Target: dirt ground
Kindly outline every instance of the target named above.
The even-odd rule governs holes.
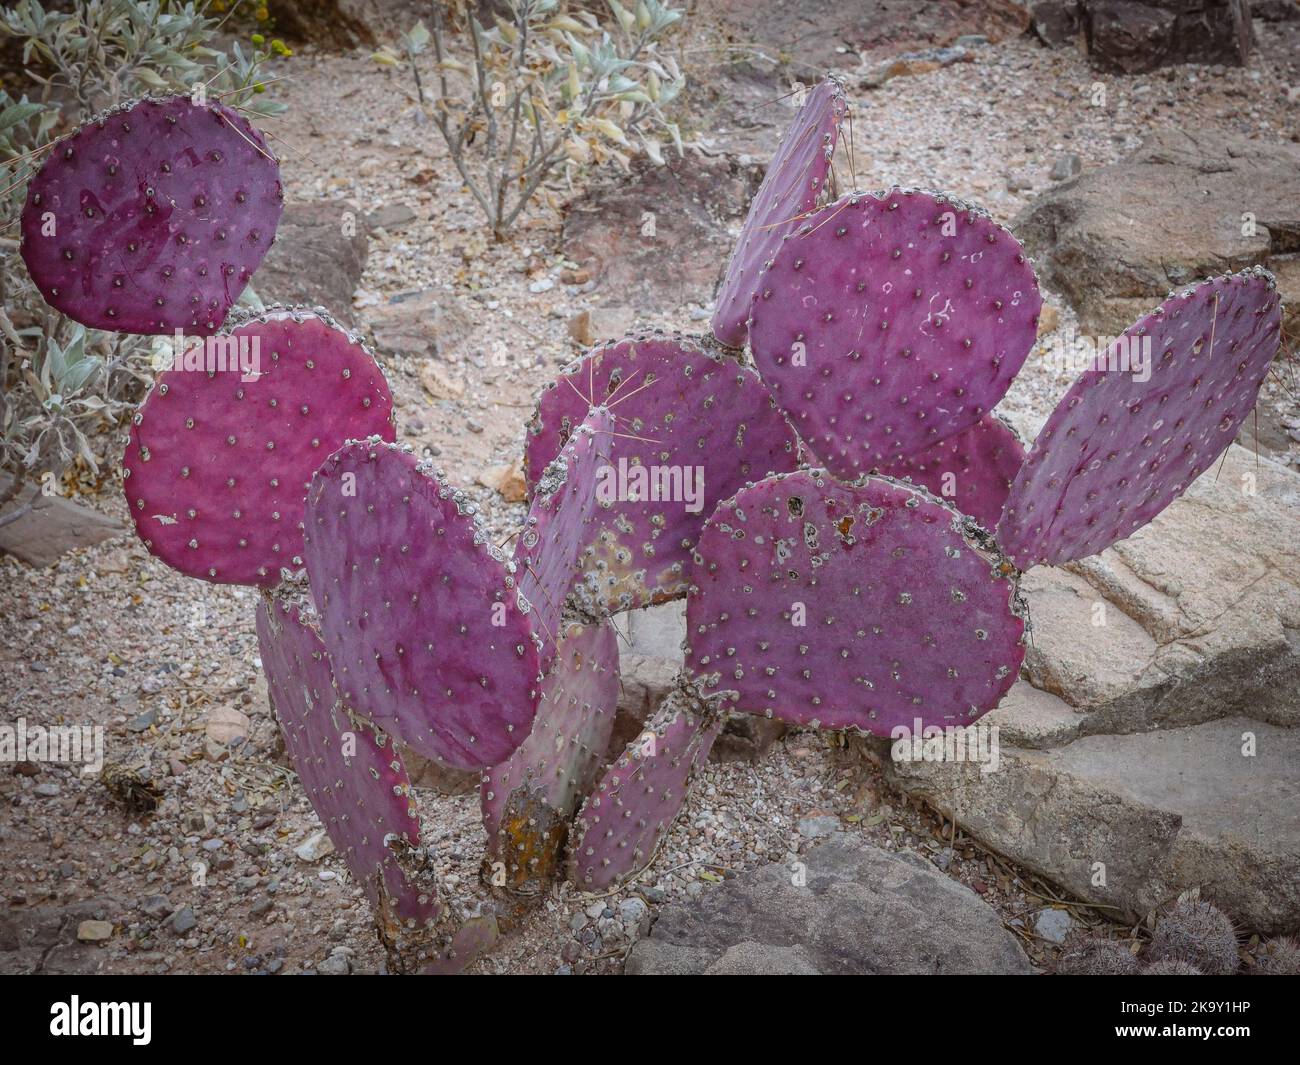
[[[253,627],[254,591],[190,581],[151,558],[133,536],[123,536],[38,571],[0,557],[0,693],[4,721],[103,725],[109,760],[152,781],[163,798],[153,814],[133,813],[101,780],[49,762],[0,769],[0,971],[291,972],[318,968],[375,971],[383,967],[364,898],[336,856],[305,862],[294,851],[320,827],[282,756],[261,673]],[[399,439],[436,458],[453,482],[470,488],[499,540],[518,528],[524,513],[477,479],[522,454],[523,426],[540,388],[576,351],[566,324],[589,304],[581,286],[564,285],[561,216],[544,201],[533,205],[506,244],[492,244],[430,125],[419,118],[402,75],[358,55],[321,55],[302,48],[283,68],[292,76],[277,87],[290,112],[270,123],[291,203],[336,202],[364,213],[409,206],[415,219],[374,233],[354,310],[364,326],[393,294],[436,288],[470,328],[439,357],[468,387],[456,400],[429,396],[411,359],[385,359],[398,407]],[[1194,124],[1261,138],[1296,137],[1296,56],[1268,46],[1250,70],[1181,69],[1106,80],[1117,101],[1105,114],[1089,106],[1085,90],[1097,77],[1079,57],[1022,38],[974,50],[974,60],[864,90],[851,78],[852,146],[836,166],[868,190],[893,183],[942,189],[983,204],[1004,223],[1049,183],[1048,171],[1067,152],[1095,167],[1115,161],[1155,128]],[[559,886],[473,972],[616,972],[649,911],[745,867],[795,856],[813,842],[799,822],[827,814],[885,848],[915,850],[982,894],[1044,967],[1055,949],[1034,932],[1034,914],[1053,901],[1054,889],[997,860],[938,818],[884,789],[876,772],[836,737],[804,732],[782,739],[759,764],[711,764],[653,866],[626,890],[597,901]],[[476,796],[422,792],[422,813],[450,895],[475,884],[483,843]],[[733,83],[709,66],[714,33],[704,17],[689,29],[693,73],[708,104],[694,131],[712,151],[770,152],[778,127],[726,122]],[[1045,360],[1032,360],[1001,407],[1023,431],[1033,431],[1070,382]],[[85,917],[103,917],[116,927],[103,945],[75,944],[75,928]],[[642,319],[643,324],[699,331],[702,323],[686,307]],[[124,502],[111,486],[79,501],[126,521]],[[223,724],[248,737],[230,748],[211,739]],[[1100,912],[1073,905],[1075,922],[1103,923]],[[591,191],[558,187],[548,192],[556,203]],[[1048,293],[1063,327],[1071,315]],[[621,179],[598,173],[591,187]]]

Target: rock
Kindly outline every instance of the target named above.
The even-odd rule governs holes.
[[[157,894],[145,897],[139,904],[140,911],[147,916],[155,920],[160,920],[173,911],[169,899],[164,895]]]
[[[182,935],[197,927],[197,920],[191,906],[184,906],[171,917],[172,930],[178,935]]]
[[[1072,917],[1067,910],[1048,908],[1039,912],[1036,918],[1034,927],[1037,935],[1053,943],[1059,944],[1064,943],[1073,925]]]
[[[322,975],[350,975],[351,967],[347,957],[339,955],[332,955],[317,965],[317,971]]]
[[[401,751],[412,785],[418,788],[427,788],[444,795],[468,795],[478,791],[482,775],[480,771],[455,769],[429,759],[406,747],[402,747]]]
[[[564,258],[577,262],[590,272],[597,285],[589,298],[601,307],[628,307],[634,302],[640,314],[673,311],[689,302],[709,302],[724,271],[749,202],[762,176],[759,167],[743,167],[725,158],[692,157],[683,161],[674,156],[662,167],[638,160],[630,177],[621,177],[616,183],[599,185],[566,206],[563,237]],[[578,343],[590,343],[585,335],[606,339],[594,322]],[[684,247],[693,249],[690,255],[681,254]]]
[[[324,307],[335,317],[349,326],[354,324],[352,300],[364,269],[368,243],[364,219],[345,204],[335,203],[290,203],[285,206],[273,245],[253,278],[252,287],[263,301]]]
[[[631,330],[635,320],[635,312],[630,308],[617,306],[582,310],[569,320],[567,327],[570,338],[581,347],[592,347],[604,341],[620,338]]]
[[[216,743],[228,746],[238,740],[247,739],[251,720],[242,712],[232,707],[218,706],[209,710],[205,719],[205,731],[207,738]]]
[[[632,897],[620,901],[618,911],[620,919],[630,932],[634,930],[649,916],[649,907],[641,898]]]
[[[305,841],[295,848],[294,853],[302,861],[308,863],[314,863],[333,853],[335,848],[325,829],[320,829],[308,837]]]
[[[1170,290],[1204,277],[1259,264],[1275,271],[1288,312],[1286,330],[1293,336],[1300,327],[1300,226],[1295,207],[1300,201],[1300,145],[1282,140],[1248,141],[1198,128],[1182,132],[1164,131],[1152,135],[1132,157],[1107,167],[1087,171],[1071,184],[1047,191],[1021,213],[1012,226],[1038,265],[1040,282],[1065,296],[1078,313],[1081,334],[1113,337],[1162,300]]]
[[[430,358],[423,361],[420,366],[419,377],[422,386],[432,399],[455,400],[464,396],[465,387],[461,380]]]
[[[896,77],[910,76],[927,74],[953,64],[974,61],[974,55],[961,45],[905,54],[883,62],[863,75],[859,81],[862,88],[877,88]]]
[[[1021,681],[981,724],[1000,726],[998,771],[981,773],[976,765],[884,761],[886,775],[899,787],[932,803],[988,846],[1081,896],[1138,918],[1194,885],[1212,885],[1219,905],[1248,928],[1265,933],[1300,926],[1300,824],[1293,815],[1300,793],[1300,597],[1300,476],[1233,445],[1218,477],[1208,472],[1148,527],[1103,553],[1062,570],[1034,569],[1023,580],[1035,627]]]
[[[1049,174],[1050,180],[1058,182],[1066,181],[1078,176],[1082,171],[1082,159],[1076,154],[1071,153],[1066,155],[1059,157],[1053,165]]]
[[[818,816],[801,819],[797,825],[797,830],[801,836],[810,839],[824,838],[832,835],[840,831],[842,826],[838,817],[830,816]]]
[[[151,709],[141,713],[130,720],[127,725],[128,730],[134,733],[140,733],[145,732],[154,725],[157,719],[157,709]]]
[[[529,292],[535,294],[540,294],[549,291],[553,288],[555,283],[553,279],[549,278],[541,278],[529,284]]]
[[[418,216],[412,208],[405,204],[385,204],[372,213],[366,216],[367,227],[371,229],[382,229],[388,231],[402,228],[412,222],[417,220]]]
[[[56,495],[42,496],[39,486],[32,485],[23,489],[19,496],[4,509],[3,514],[7,516],[24,507],[29,507],[24,516],[0,527],[0,554],[8,554],[33,567],[45,567],[51,565],[68,552],[95,545],[126,532],[126,526],[87,507]],[[0,497],[12,482],[8,475],[0,474]]]
[[[204,743],[203,752],[205,760],[214,763],[219,762],[229,757],[229,749],[223,744],[209,738],[205,738]]]
[[[104,920],[84,920],[77,927],[77,938],[80,942],[93,943],[105,942],[112,938],[114,927],[112,922]]]
[[[250,907],[250,915],[253,917],[260,917],[270,913],[274,906],[274,900],[268,896],[264,896]]]
[[[1096,68],[1112,73],[1135,74],[1178,63],[1245,65],[1250,53],[1251,31],[1248,0],[1190,3],[1186,0],[1149,0],[1141,3],[1130,0],[1082,0],[1089,58]]]
[[[57,797],[60,793],[60,788],[58,784],[53,782],[44,782],[33,787],[33,792],[36,796],[44,798],[50,798]]]
[[[527,488],[520,462],[516,462],[488,468],[476,478],[478,483],[499,493],[506,503],[521,503],[527,498]]]
[[[1060,323],[1060,311],[1050,304],[1044,303],[1041,308],[1037,331],[1038,339],[1046,336],[1056,331]]]
[[[891,854],[842,832],[809,851],[802,860],[806,874],[799,878],[784,864],[770,864],[742,874],[703,892],[697,901],[663,908],[649,935],[634,946],[625,969],[628,974],[706,973],[713,972],[861,974],[984,973],[1030,974],[1033,970],[1014,936],[1003,928],[999,916],[973,893],[911,853]]]
[[[1080,45],[1082,24],[1079,0],[1038,0],[1031,5],[1032,30],[1047,47],[1057,48]]]
[[[421,360],[437,355],[445,362],[453,361],[461,344],[473,331],[473,322],[452,293],[439,289],[398,293],[387,302],[369,309],[368,316],[376,347],[381,354],[407,355]]]

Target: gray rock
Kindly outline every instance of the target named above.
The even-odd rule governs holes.
[[[172,905],[166,895],[149,895],[140,901],[139,908],[142,913],[155,920],[160,920],[173,911]]]
[[[197,920],[191,906],[184,906],[173,915],[171,919],[172,930],[178,935],[182,935],[194,929],[197,925]]]
[[[807,873],[800,878],[784,865],[774,863],[742,874],[702,893],[697,902],[664,907],[649,936],[634,946],[625,968],[629,974],[777,973],[826,974],[996,973],[1027,974],[1033,970],[1015,938],[1003,928],[997,914],[973,893],[912,854],[893,855],[842,832],[814,848],[802,859]]]
[[[58,784],[53,782],[44,782],[33,787],[33,793],[38,796],[44,798],[50,798],[57,797],[60,793],[60,788]]]
[[[1202,129],[1154,133],[1134,155],[1113,165],[1091,169],[1069,184],[1047,190],[1022,212],[1012,226],[1035,260],[1042,283],[1062,294],[1078,313],[1080,334],[1112,337],[1163,300],[1170,290],[1204,277],[1259,264],[1274,271],[1287,313],[1285,329],[1294,336],[1300,327],[1300,232],[1295,205],[1300,202],[1300,145],[1281,139],[1269,142],[1250,141]]]
[[[136,733],[141,733],[146,731],[154,724],[157,719],[157,709],[150,709],[139,714],[129,721],[127,727],[129,731]]]
[[[0,527],[0,554],[9,554],[32,567],[43,567],[51,565],[67,552],[97,544],[127,531],[123,524],[71,500],[56,496],[43,496],[38,485],[29,485],[5,510],[5,516],[15,513],[19,508],[30,507],[22,516]],[[0,473],[0,497],[9,488],[11,477]],[[32,670],[43,672],[46,667],[41,663],[32,663]]]
[[[333,316],[350,325],[354,323],[352,299],[364,269],[368,244],[364,219],[342,203],[293,203],[286,205],[278,227],[275,242],[253,278],[252,286],[262,301],[324,306]]]
[[[317,965],[317,971],[322,975],[349,975],[351,971],[351,966],[346,956],[333,954]]]
[[[1068,911],[1060,909],[1049,908],[1040,911],[1035,920],[1035,931],[1037,935],[1053,943],[1059,944],[1064,942],[1073,925],[1072,917]]]
[[[1213,3],[1190,3],[1186,0],[1081,0],[1090,61],[1100,70],[1131,75],[1178,63],[1244,65],[1250,55],[1251,39],[1249,0],[1223,0]]]
[[[834,816],[820,816],[801,819],[797,825],[797,832],[806,838],[813,839],[827,837],[841,830],[841,824],[839,818]]]
[[[1071,153],[1058,158],[1053,165],[1048,177],[1053,181],[1059,182],[1066,181],[1078,176],[1082,171],[1082,160],[1077,154]]]

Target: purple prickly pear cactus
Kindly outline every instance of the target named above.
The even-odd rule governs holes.
[[[529,428],[525,469],[533,485],[593,404],[605,406],[619,421],[611,443],[609,461],[596,485],[600,506],[593,520],[594,533],[573,598],[591,617],[680,597],[690,585],[686,573],[695,536],[716,502],[766,473],[794,469],[799,459],[798,439],[756,373],[720,353],[712,343],[683,336],[658,333],[627,338],[594,351],[570,366],[544,391]]]
[[[1105,363],[1085,372],[1068,391],[1039,434],[1011,490],[996,534],[1007,552],[1022,570],[1036,564],[1060,564],[1095,554],[1146,525],[1215,462],[1232,441],[1250,410],[1279,345],[1281,308],[1272,274],[1256,268],[1198,283],[1171,295],[1162,305],[1139,319],[1106,351]]]
[[[616,423],[612,413],[595,406],[569,438],[558,456],[546,467],[534,490],[526,525],[518,538],[514,559],[520,592],[530,605],[534,631],[543,638],[548,653],[553,650],[560,630],[562,613],[568,593],[579,570],[584,550],[595,537],[596,488],[601,469],[608,466]]]
[[[307,499],[303,554],[339,690],[351,706],[422,755],[461,769],[481,769],[505,761],[528,734],[540,698],[540,648],[500,553],[489,544],[470,503],[402,449],[374,438],[351,442],[330,456],[314,477]]]
[[[882,468],[877,472],[896,479],[907,479],[948,500],[959,510],[990,530],[996,527],[1005,500],[1024,459],[1024,450],[1015,432],[995,414],[987,414],[977,423],[915,455]]]
[[[490,883],[522,893],[537,893],[555,872],[571,818],[581,797],[590,789],[602,764],[612,734],[620,691],[617,635],[607,620],[594,625],[571,624],[567,628],[543,686],[542,700],[529,737],[507,761],[484,772],[480,793],[481,807],[489,842],[484,874]]]
[[[809,92],[772,160],[751,206],[717,297],[711,328],[714,336],[724,344],[742,348],[747,340],[750,304],[762,267],[778,250],[785,235],[798,227],[803,217],[824,200],[841,121],[846,109],[843,87],[832,77],[828,77]]]
[[[1033,270],[1018,241],[976,207],[928,192],[893,188],[877,195],[853,193],[820,210],[784,239],[783,246],[761,276],[752,306],[750,343],[760,374],[803,438],[835,475],[847,480],[914,455],[978,422],[1003,396],[1034,343],[1041,301]]]
[[[651,861],[659,843],[682,809],[693,772],[705,763],[724,720],[684,688],[670,691],[643,731],[603,776],[586,800],[575,823],[570,852],[570,877],[580,889],[599,892],[631,878]]]
[[[212,363],[201,349],[160,374],[134,419],[124,457],[124,491],[137,532],[151,552],[181,573],[215,582],[272,586],[280,580],[281,568],[301,568],[303,503],[312,474],[328,454],[348,439],[376,435],[393,439],[392,400],[381,370],[369,353],[322,312],[275,309],[245,320],[209,341]]]
[[[768,478],[718,506],[700,538],[688,607],[686,667],[705,694],[732,693],[723,707],[829,729],[852,727],[885,737],[896,726],[965,725],[992,709],[1015,681],[1024,652],[1024,625],[1017,573],[978,526],[920,488],[872,476],[859,485],[847,485],[818,470]]]
[[[410,782],[402,759],[391,740],[368,723],[355,719],[340,701],[334,687],[330,663],[314,622],[288,601],[265,599],[259,605],[257,615],[258,642],[271,702],[284,735],[287,751],[316,813],[358,884],[388,924],[386,942],[398,939],[405,933],[432,929],[444,914],[432,876],[422,877],[404,867],[400,857],[420,844],[420,822],[411,799]]]
[[[436,958],[419,968],[420,975],[459,975],[471,964],[490,950],[499,939],[499,926],[494,914],[486,913],[481,915],[467,918],[453,936],[449,947]]]
[[[22,254],[35,283],[48,303],[86,326],[129,333],[158,334],[180,330],[200,336],[216,332],[274,240],[284,200],[277,163],[258,132],[239,114],[217,101],[196,105],[188,95],[143,99],[105,113],[56,143],[29,184],[22,220]]]

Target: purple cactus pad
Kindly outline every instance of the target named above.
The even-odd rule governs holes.
[[[124,457],[124,492],[138,534],[152,553],[182,573],[214,582],[271,586],[280,580],[282,568],[301,568],[304,499],[313,472],[330,453],[348,439],[376,435],[393,439],[392,399],[382,373],[371,354],[321,312],[274,309],[205,340],[208,349],[177,357],[172,368],[161,372],[134,419]],[[241,347],[247,362],[238,363]]]
[[[619,420],[608,459],[596,486],[599,505],[593,524],[594,532],[573,597],[580,610],[593,617],[682,596],[689,586],[686,574],[692,544],[715,503],[767,473],[795,469],[799,459],[798,439],[756,373],[719,352],[711,342],[684,336],[655,333],[627,338],[595,350],[569,367],[543,393],[528,430],[525,470],[533,485],[593,404],[604,405]]]
[[[716,300],[711,329],[717,339],[730,347],[743,347],[747,338],[751,299],[757,287],[760,271],[779,249],[783,238],[824,200],[841,121],[846,110],[843,88],[834,78],[828,77],[811,90],[797,113],[768,168],[763,181],[752,202]]]
[[[288,601],[262,600],[257,610],[258,643],[272,705],[280,724],[291,761],[322,824],[356,880],[377,910],[384,909],[404,928],[431,928],[443,912],[432,880],[421,885],[403,869],[398,853],[420,845],[420,823],[412,802],[409,776],[392,741],[371,725],[353,718],[335,692],[328,658],[315,625]]]
[[[585,802],[574,826],[574,839],[570,849],[570,876],[575,884],[584,891],[602,891],[623,882],[642,870],[653,858],[657,846],[682,809],[693,773],[705,764],[724,720],[683,689],[670,691],[640,734],[608,769]]]
[[[21,223],[22,255],[35,283],[48,303],[88,327],[138,334],[169,333],[176,329],[203,336],[217,331],[274,240],[283,204],[279,167],[259,133],[235,111],[216,101],[196,106],[188,95],[143,99],[101,115],[56,143],[29,184]]]
[[[596,486],[600,470],[609,463],[616,423],[613,414],[599,407],[591,409],[585,421],[574,431],[559,454],[546,468],[534,491],[525,528],[519,536],[514,557],[520,593],[531,606],[534,629],[544,640],[547,655],[552,651],[560,629],[563,609],[587,545],[595,539]]]
[[[570,624],[543,685],[542,700],[529,737],[507,761],[485,772],[480,791],[482,815],[489,842],[486,869],[490,881],[504,873],[504,886],[529,894],[539,890],[555,870],[571,818],[579,801],[593,785],[612,735],[620,692],[617,635],[608,621],[593,625]]]
[[[528,734],[540,696],[540,649],[500,553],[490,546],[468,500],[398,447],[374,439],[351,442],[329,457],[313,479],[307,501],[303,554],[339,690],[351,706],[422,755],[459,769],[481,769],[505,761]]]
[[[800,434],[833,473],[846,480],[914,455],[978,422],[1003,396],[1034,343],[1041,301],[1033,269],[1016,239],[977,208],[938,194],[895,188],[879,194],[853,193],[820,210],[792,233],[762,275],[752,307],[750,340],[757,368]]]
[[[995,528],[1012,483],[1024,461],[1024,450],[1015,432],[995,414],[988,414],[974,425],[918,454],[876,471],[892,478],[911,481],[944,498],[989,530]]]
[[[896,727],[966,725],[994,707],[1016,679],[1023,654],[1024,620],[1017,592],[1018,574],[977,525],[920,488],[874,476],[848,486],[819,470],[769,478],[720,505],[701,534],[688,606],[686,667],[705,694],[731,693],[726,708],[775,717],[794,724],[833,729],[852,727],[885,737]]]
[[[1142,317],[1108,348],[1104,363],[1084,372],[1060,402],[1037,437],[1006,502],[997,535],[1007,553],[1022,570],[1036,564],[1061,564],[1095,554],[1146,525],[1218,459],[1255,405],[1257,394],[1280,344],[1281,305],[1272,275],[1260,268],[1197,283],[1170,296],[1160,307]]]

